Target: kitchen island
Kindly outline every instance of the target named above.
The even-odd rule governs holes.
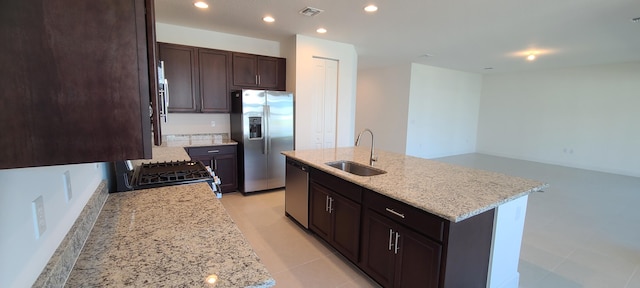
[[[166,286],[171,287],[201,287],[209,285],[207,279],[216,278],[215,287],[270,287],[275,285],[275,281],[263,265],[242,234],[206,183],[197,183],[110,194],[66,282],[66,287],[148,287]]]
[[[370,151],[368,147],[346,147],[330,149],[286,151],[282,153],[289,158],[310,166],[309,228],[385,287],[400,287],[418,283],[426,287],[517,287],[519,280],[517,269],[527,199],[530,193],[544,189],[547,185],[541,182],[492,172],[474,169],[383,151],[377,151],[378,160],[373,165],[387,173],[374,176],[359,176],[331,167],[326,163],[345,160],[368,165]]]

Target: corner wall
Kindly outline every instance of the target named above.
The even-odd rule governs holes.
[[[108,163],[81,164],[15,169],[0,170],[0,256],[0,287],[28,287],[33,284],[55,251],[102,180],[107,178],[109,167]],[[46,229],[40,238],[36,239],[32,209],[32,201],[39,197],[43,196]],[[63,175],[64,171],[70,171],[72,197],[70,201],[66,201]]]
[[[411,64],[405,64],[383,68],[358,70],[358,85],[355,132],[358,133],[366,128],[371,129],[375,136],[376,148],[397,153],[404,154],[407,142],[407,118],[409,107],[409,100],[411,76]],[[371,145],[369,135],[365,137],[361,141],[362,147]]]
[[[483,76],[479,74],[458,71],[413,63],[411,67],[410,100],[409,101],[406,148],[406,154],[423,158],[434,158],[475,152],[476,144],[480,97],[483,83]]]
[[[514,73],[499,75],[485,75],[480,106],[477,152],[486,154],[626,175],[640,177],[640,112],[640,62],[590,66],[544,71]]]

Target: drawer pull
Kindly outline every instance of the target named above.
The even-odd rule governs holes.
[[[395,215],[404,219],[405,217],[405,215],[401,213],[397,212],[394,210],[390,208],[386,208],[386,212],[387,211]]]
[[[218,153],[221,151],[219,150],[208,150],[207,153]]]

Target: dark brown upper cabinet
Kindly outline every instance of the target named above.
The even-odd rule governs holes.
[[[200,96],[201,112],[209,112],[228,113],[230,110],[230,89],[229,85],[230,81],[231,53],[226,51],[198,48],[198,54],[200,89]]]
[[[286,59],[282,58],[271,57],[242,53],[237,53],[233,52],[233,89],[242,89],[244,88],[253,89],[286,90]]]
[[[151,158],[150,97],[148,40],[155,32],[153,25],[147,25],[147,17],[152,15],[154,9],[147,9],[153,0],[110,1],[106,0],[91,1],[91,5],[78,5],[78,1],[52,0],[7,0],[0,2],[0,41],[2,48],[0,55],[0,105],[3,111],[0,115],[0,168],[13,168]]]
[[[183,45],[164,43],[158,43],[160,61],[164,61],[165,77],[169,85],[169,112],[197,112],[228,113],[230,109],[230,84],[231,52]]]
[[[159,59],[164,62],[164,73],[167,80],[169,91],[169,99],[168,112],[197,112],[196,99],[198,92],[198,85],[199,81],[198,77],[197,60],[197,48],[188,46],[163,43],[158,43]]]

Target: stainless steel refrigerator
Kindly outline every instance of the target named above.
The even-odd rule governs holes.
[[[293,96],[292,92],[257,90],[241,90],[232,92],[232,111],[230,118],[231,138],[238,143],[238,160],[239,190],[244,193],[280,188],[285,186],[285,157],[279,152],[294,149],[294,109]]]

